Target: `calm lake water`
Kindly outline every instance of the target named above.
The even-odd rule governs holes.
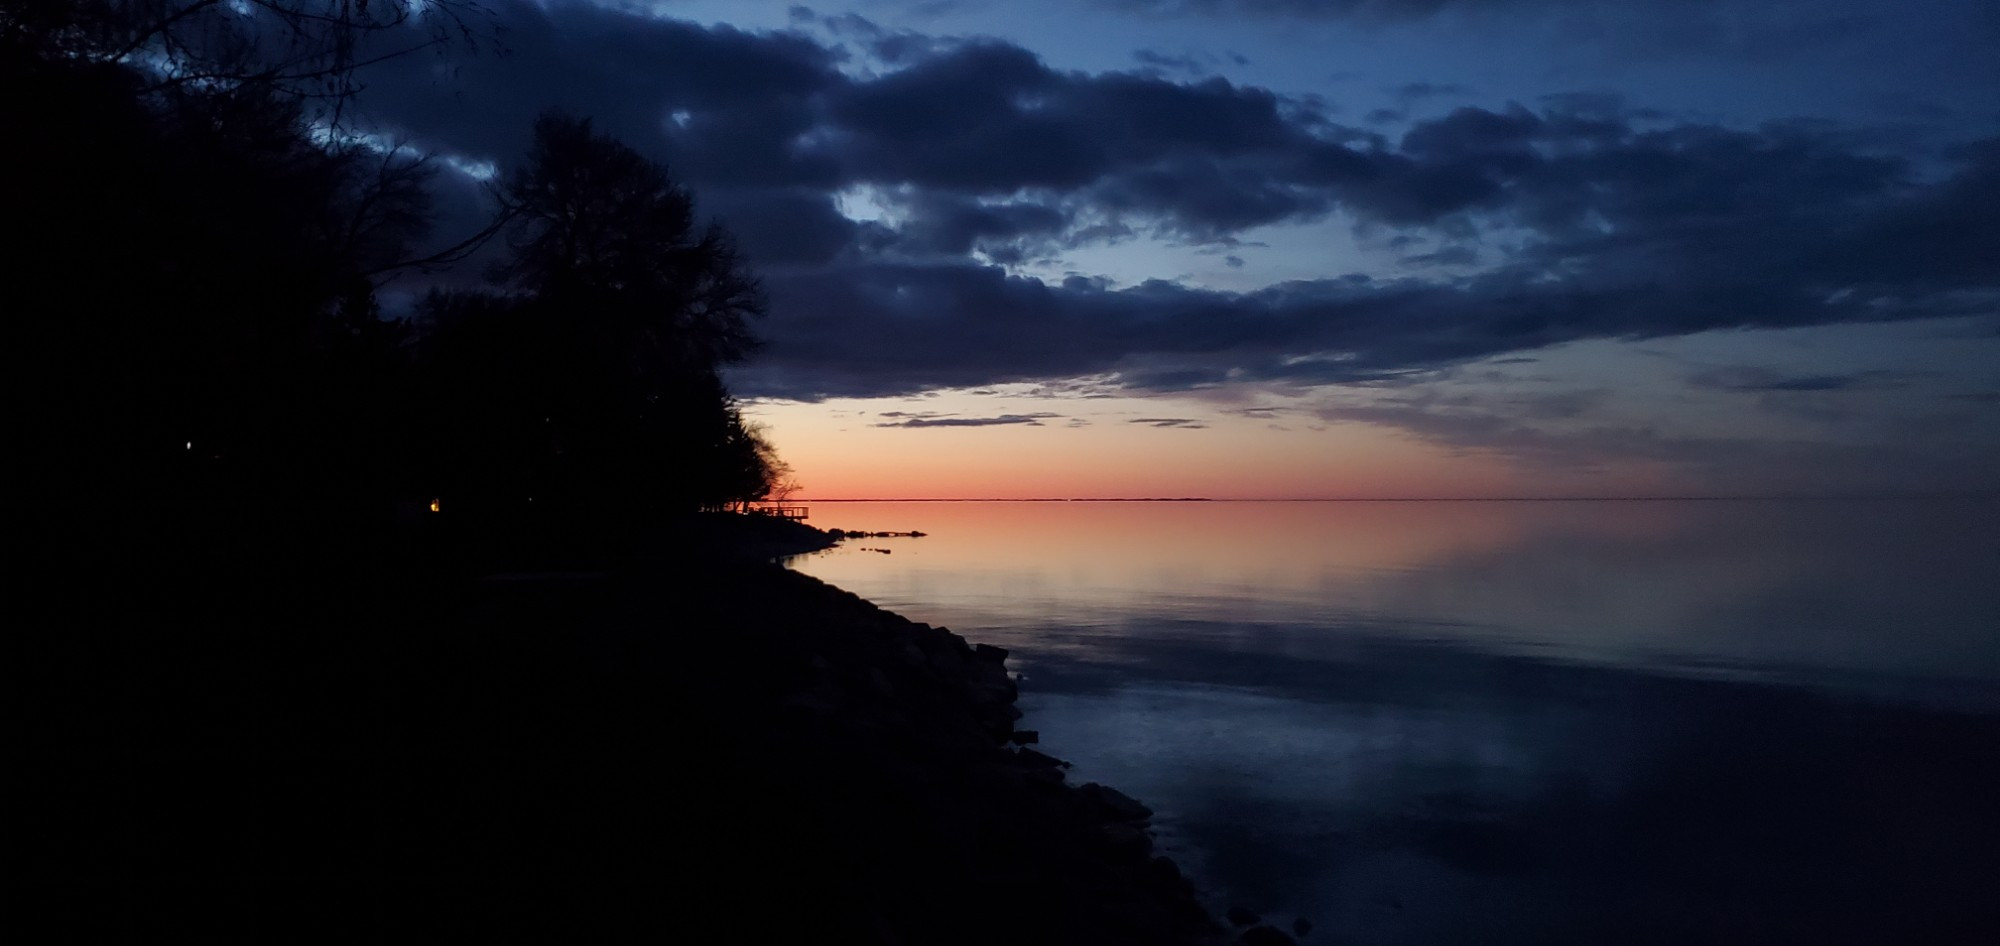
[[[1111,783],[1153,805],[1162,846],[1223,905],[1242,905],[1283,924],[1303,915],[1317,926],[1307,943],[2000,943],[2000,501],[1325,502],[1321,503],[820,503],[811,508],[818,527],[929,532],[925,538],[856,539],[793,566],[911,617],[1009,648],[1023,680],[1022,706],[1048,752],[1074,762],[1073,779]]]

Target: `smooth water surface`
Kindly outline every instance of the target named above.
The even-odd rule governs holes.
[[[1083,778],[1117,785],[1154,805],[1163,846],[1219,898],[1281,920],[1309,916],[1329,943],[1815,942],[2000,941],[2000,502],[1879,500],[1326,503],[840,503],[812,507],[818,527],[929,533],[923,538],[857,539],[794,566],[905,614],[1014,651],[1029,726]]]

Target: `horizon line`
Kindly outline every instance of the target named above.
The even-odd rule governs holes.
[[[1606,502],[1669,501],[1682,502],[1707,501],[1807,501],[1917,499],[2000,499],[2000,491],[1961,491],[1955,492],[1903,493],[1659,495],[1603,496],[1474,496],[1452,497],[1300,497],[1264,498],[1204,497],[890,497],[790,499],[782,501],[791,504],[821,503],[901,502],[905,503],[998,502],[1054,503],[1063,502],[1380,502]]]

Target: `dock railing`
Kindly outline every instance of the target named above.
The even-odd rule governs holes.
[[[745,511],[752,514],[764,515],[793,520],[804,520],[808,518],[808,507],[804,504],[776,502],[756,502],[748,505]]]

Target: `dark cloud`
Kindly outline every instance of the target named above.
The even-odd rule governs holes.
[[[1838,274],[1825,273],[1801,247],[1812,239],[1794,213],[1816,218],[1822,207],[1775,215],[1755,206],[1738,218],[1723,204],[1708,221],[1631,211],[1632,232],[1567,235],[1487,273],[1446,282],[1323,280],[1283,284],[1251,293],[1229,293],[1154,282],[1116,290],[1083,279],[1055,286],[972,265],[854,266],[771,283],[779,304],[768,363],[748,379],[790,396],[885,393],[1010,380],[1103,375],[1129,387],[1168,392],[1240,381],[1311,385],[1368,381],[1581,339],[1663,337],[1723,328],[1772,327],[1977,313],[1986,302],[1975,273],[1951,290],[1927,280],[1902,284],[1902,296],[1883,296],[1896,274],[1857,260]],[[1864,214],[1820,241],[1843,241],[1874,226]],[[1839,289],[1848,285],[1878,286],[1866,292]],[[1771,246],[1779,234],[1798,243]]]
[[[813,124],[812,98],[840,79],[839,53],[801,35],[754,33],[615,11],[580,2],[503,0],[492,4],[505,52],[489,50],[444,61],[425,56],[402,56],[372,69],[361,105],[375,120],[426,142],[485,159],[509,160],[524,150],[532,117],[556,106],[595,117],[600,128],[670,160],[679,174],[709,182],[833,185],[837,177],[822,156],[797,141]]]
[[[1464,108],[1411,124],[1394,140],[1335,124],[1320,105],[1216,78],[1180,83],[1156,75],[1057,71],[1016,45],[905,36],[891,69],[849,69],[856,44],[893,35],[858,19],[823,28],[850,40],[707,27],[587,5],[497,3],[513,54],[446,61],[412,56],[373,76],[363,107],[386,128],[463,160],[506,162],[521,151],[533,114],[550,105],[596,116],[601,127],[666,161],[738,235],[763,274],[772,302],[766,355],[736,377],[745,395],[814,398],[1095,376],[1108,388],[1177,391],[1245,381],[1301,386],[1372,381],[1583,339],[1663,337],[1715,329],[1922,318],[1988,312],[2000,294],[2000,140],[1916,160],[1810,122],[1745,129],[1667,120],[1603,95],[1539,99],[1538,107]],[[1408,258],[1426,276],[1329,278],[1232,293],[1154,281],[1119,289],[1088,275],[1052,285],[1003,268],[1149,233],[1231,249],[1254,226],[1319,219],[1338,212]],[[835,194],[873,199],[882,219],[849,220]],[[457,186],[467,208],[477,188]]]
[[[1412,266],[1469,266],[1477,264],[1479,260],[1478,252],[1473,246],[1459,245],[1443,247],[1431,252],[1402,257],[1400,262]]]
[[[1690,376],[1687,381],[1692,387],[1714,390],[1760,393],[1777,392],[1831,392],[1877,390],[1887,387],[1907,386],[1906,376],[1897,372],[1873,371],[1847,374],[1788,375],[1765,368],[1750,366],[1739,366],[1705,370]]]
[[[1581,7],[1590,5],[1596,0],[1097,0],[1102,5],[1155,16],[1177,15],[1270,17],[1314,19],[1354,19],[1368,21],[1404,21],[1428,18],[1448,11],[1510,9],[1524,10],[1551,7]]]
[[[1441,97],[1461,97],[1470,94],[1470,89],[1454,83],[1412,82],[1396,87],[1393,91],[1396,97],[1406,104],[1427,99]]]
[[[1454,16],[1530,18],[1559,15],[1583,27],[1603,32],[1636,22],[1670,24],[1675,39],[1685,43],[1704,42],[1710,46],[1756,38],[1810,38],[1827,34],[1840,35],[1865,27],[1872,18],[1848,12],[1849,4],[1792,0],[1097,0],[1098,5],[1153,16],[1256,17],[1303,20],[1340,20],[1382,24],[1401,23]],[[1775,23],[1795,23],[1790,29],[1779,29]]]
[[[1860,420],[1865,414],[1864,407],[1880,403],[1875,399],[1864,401],[1851,396],[1857,393],[1907,389],[1923,375],[1882,370],[1840,374],[1786,374],[1762,367],[1734,366],[1702,370],[1686,378],[1690,387],[1755,396],[1751,402],[1763,412],[1821,425],[1838,425]]]
[[[1869,444],[1798,439],[1782,440],[1693,435],[1649,425],[1618,424],[1578,417],[1559,423],[1522,417],[1512,404],[1422,394],[1357,404],[1328,404],[1316,412],[1324,421],[1364,423],[1399,430],[1416,439],[1458,452],[1500,455],[1548,473],[1571,486],[1634,464],[1668,468],[1711,491],[1796,495],[1827,491],[1833,483],[1841,490],[1905,493],[1913,489],[1987,491],[2000,470],[2000,457],[1988,432],[1967,433],[1964,417],[1940,416],[1935,423],[1918,423],[1908,437]]]
[[[1137,418],[1128,420],[1128,423],[1145,425],[1160,428],[1197,429],[1205,429],[1208,425],[1197,420],[1189,418]]]
[[[897,248],[920,255],[964,256],[978,250],[996,262],[1012,264],[1068,243],[1060,239],[1073,223],[1070,212],[1060,207],[1031,201],[988,202],[948,193],[922,193],[897,204],[911,221],[897,233]]]
[[[817,28],[836,40],[850,46],[857,46],[882,66],[894,67],[926,57],[952,45],[952,41],[908,30],[888,28],[856,13],[822,15],[802,6],[793,6],[788,11],[791,22],[796,26]]]
[[[1189,53],[1175,55],[1148,49],[1140,49],[1133,52],[1133,57],[1143,68],[1159,73],[1178,73],[1193,76],[1200,76],[1211,71],[1201,58]]]
[[[2000,15],[1987,0],[1797,0],[1096,0],[1097,5],[1137,16],[1267,20],[1283,23],[1337,23],[1343,26],[1392,30],[1439,24],[1468,26],[1488,35],[1511,28],[1519,31],[1512,40],[1556,41],[1571,47],[1598,49],[1626,57],[1725,57],[1740,61],[1767,61],[1827,48],[1851,49],[1863,42],[1880,44],[1883,36],[1918,20],[1953,25],[1956,36],[1931,34],[1920,39],[1902,38],[1899,54],[1923,56],[1925,43],[1959,42],[1956,52],[1976,55],[1980,43],[2000,34]]]
[[[550,106],[591,114],[601,127],[666,160],[678,175],[701,188],[885,186],[953,195],[1009,198],[1026,189],[1063,192],[1106,211],[1182,233],[1205,235],[1324,212],[1328,199],[1299,176],[1360,159],[1302,153],[1342,146],[1322,136],[1324,120],[1311,105],[1217,79],[1182,84],[1152,75],[1059,73],[1019,47],[995,41],[937,42],[902,57],[903,65],[871,78],[853,78],[839,69],[847,53],[800,34],[758,34],[632,15],[576,2],[542,6],[518,1],[495,4],[511,48],[506,56],[464,56],[445,67],[419,56],[391,62],[375,77],[365,106],[387,127],[456,153],[505,162],[521,151],[531,117]],[[851,35],[866,21],[840,20]]]
[[[841,214],[829,192],[804,188],[705,188],[699,194],[700,210],[717,218],[739,236],[744,250],[757,266],[817,265],[829,263],[858,241],[865,227]]]
[[[1025,414],[1007,414],[991,417],[962,417],[926,413],[911,415],[900,412],[885,412],[879,416],[897,419],[871,425],[876,427],[899,428],[913,428],[973,427],[1019,425],[1026,426],[1044,426],[1042,421],[1059,418],[1063,415],[1044,412]]]
[[[1063,191],[1109,215],[1157,224],[1175,232],[1204,236],[1323,213],[1329,200],[1312,179],[1330,166],[1367,163],[1314,133],[1321,115],[1262,89],[1239,87],[1219,78],[1186,85],[1147,75],[1058,73],[1019,47],[987,42],[965,45],[875,81],[852,84],[829,95],[830,137],[848,174],[859,182],[972,194],[1009,195],[1026,190]]]

